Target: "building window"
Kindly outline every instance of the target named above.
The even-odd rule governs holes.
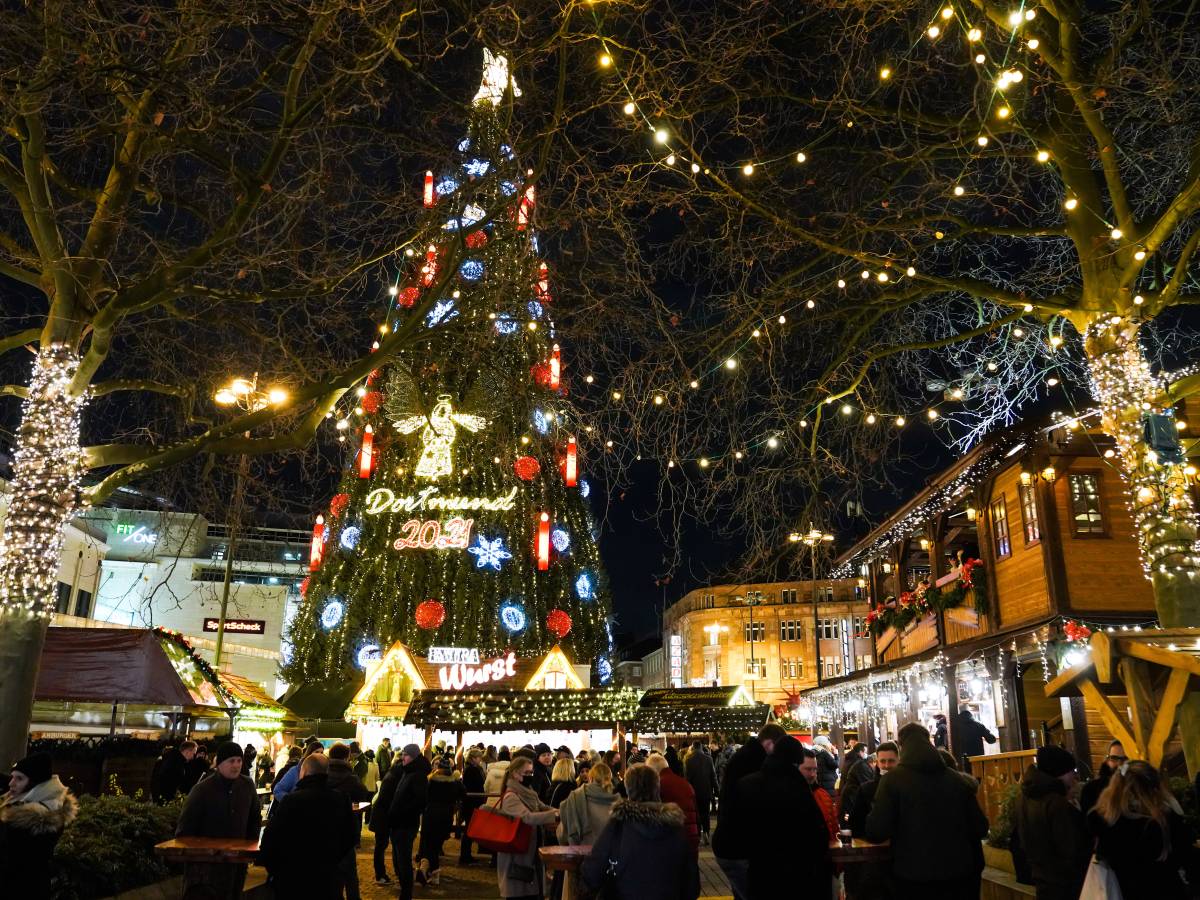
[[[838,620],[830,618],[821,618],[818,623],[818,636],[822,639],[831,639],[836,640],[840,639],[840,629]]]
[[[547,690],[565,690],[567,687],[567,677],[565,673],[561,671],[550,671],[545,673],[543,680],[542,689]]]
[[[1099,486],[1099,476],[1095,474],[1071,474],[1069,478],[1071,505],[1074,531],[1075,535],[1104,534],[1104,527]]]
[[[76,595],[74,615],[78,617],[85,618],[89,617],[91,610],[91,605],[92,595],[90,591],[79,589]]]
[[[840,657],[822,657],[824,669],[824,674],[826,678],[840,677],[842,673],[842,662]]]
[[[700,604],[701,608],[710,609],[715,607],[715,595],[710,593],[708,594],[702,594],[700,598],[701,602]]]
[[[797,589],[781,589],[781,602],[785,604],[794,604],[798,602],[798,593]]]
[[[765,640],[765,623],[759,621],[755,621],[752,627],[750,622],[744,622],[744,641],[748,643],[749,641],[761,642]]]
[[[55,608],[57,613],[66,615],[69,611],[69,604],[71,593],[71,585],[67,583],[59,581],[57,583],[56,604]]]
[[[854,638],[864,638],[868,637],[866,621],[865,617],[857,616],[854,619]]]
[[[766,677],[765,667],[766,663],[763,659],[746,660],[746,677],[762,679]]]
[[[803,678],[803,667],[802,660],[794,658],[785,658],[781,660],[781,678],[785,680],[794,680]]]
[[[1040,540],[1040,528],[1039,524],[1035,490],[1034,486],[1021,484],[1018,488],[1022,517],[1025,544],[1030,545]]]
[[[990,509],[993,540],[996,557],[1000,559],[1009,557],[1011,553],[1011,544],[1004,495],[992,503]]]
[[[799,641],[803,640],[803,624],[801,620],[781,620],[779,624],[780,628],[780,641]]]
[[[872,664],[872,658],[870,654],[865,654],[863,655],[856,655],[855,660],[855,665],[856,671],[870,668]]]

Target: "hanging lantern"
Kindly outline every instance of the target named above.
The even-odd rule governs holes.
[[[578,478],[577,442],[575,436],[571,435],[567,440],[566,453],[564,461],[564,482],[567,487],[576,487]]]
[[[551,355],[549,361],[549,387],[556,390],[560,387],[561,381],[561,353],[559,345],[555,343],[552,348]]]
[[[570,617],[564,610],[558,609],[554,609],[547,615],[546,624],[548,629],[558,640],[562,640],[570,631],[572,626],[572,622]]]
[[[310,571],[315,571],[321,564],[323,551],[325,526],[323,516],[319,515],[316,520],[313,531],[310,553]]]
[[[515,474],[524,481],[530,481],[538,475],[540,471],[540,465],[536,458],[529,456],[523,456],[514,461],[514,467]]]
[[[549,283],[548,267],[546,263],[542,262],[539,267],[538,279],[536,285],[536,298],[543,303],[549,303],[552,301]]]
[[[434,206],[436,195],[434,185],[434,177],[432,171],[427,170],[425,174],[423,196],[423,205],[428,208]]]
[[[425,630],[432,630],[441,626],[444,622],[446,613],[444,605],[436,599],[427,599],[417,606],[414,615],[417,626]]]
[[[535,187],[531,184],[527,188],[519,204],[517,218],[517,227],[519,231],[525,229],[528,225],[534,204],[535,200]]]
[[[359,477],[363,479],[369,478],[372,470],[373,462],[373,431],[372,426],[368,424],[364,430],[362,446],[360,454]]]
[[[539,571],[547,571],[549,567],[550,546],[550,530],[549,515],[543,511],[540,516],[537,537],[537,563]]]

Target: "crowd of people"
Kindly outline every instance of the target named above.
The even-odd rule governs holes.
[[[700,892],[699,856],[716,806],[711,848],[736,900],[762,900],[798,894],[861,900],[980,898],[988,821],[978,802],[978,784],[923,725],[913,722],[900,729],[896,741],[838,749],[823,735],[808,746],[772,723],[740,746],[695,744],[651,753],[629,746],[600,753],[547,745],[393,748],[386,738],[376,750],[310,738],[272,760],[230,741],[207,747],[188,741],[165,749],[154,765],[152,794],[160,803],[183,799],[177,835],[260,840],[259,860],[278,896],[359,900],[357,852],[365,825],[374,836],[374,876],[380,886],[395,883],[400,900],[411,900],[418,885],[440,884],[446,842],[459,836],[458,866],[493,865],[500,896],[509,900],[559,900],[565,883],[547,878],[537,850],[551,843],[592,846],[578,873],[583,894],[615,900],[696,900]],[[1157,770],[1144,761],[1128,759],[1120,742],[1113,741],[1098,777],[1080,785],[1074,756],[1059,746],[1042,746],[1024,775],[1012,811],[1012,852],[1019,880],[1034,886],[1039,900],[1110,896],[1171,900],[1200,897],[1200,852],[1180,806]],[[53,772],[50,756],[36,753],[16,764],[0,804],[0,854],[6,889],[21,897],[49,896],[54,843],[75,814],[78,803]],[[519,850],[477,851],[467,831],[473,815],[484,804],[529,826],[530,840]],[[206,862],[185,867],[185,897],[239,897],[248,872],[245,864]],[[854,837],[891,844],[887,857],[838,868],[831,848]],[[272,796],[264,824],[260,793]]]

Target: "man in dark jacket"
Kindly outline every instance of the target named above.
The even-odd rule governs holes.
[[[188,765],[196,754],[197,746],[195,741],[188,740],[181,743],[178,748],[166,747],[152,774],[151,792],[156,802],[167,803],[180,793],[187,793],[194,784],[188,777]]]
[[[764,761],[760,771],[746,776],[739,785],[735,810],[722,812],[732,816],[735,827],[752,835],[749,859],[749,900],[768,900],[797,895],[797,885],[803,885],[816,896],[832,894],[833,869],[830,858],[830,837],[825,818],[814,799],[813,791],[799,769],[805,751],[801,743],[789,735],[775,743],[773,752]]]
[[[875,768],[867,757],[867,746],[859,741],[851,748],[844,761],[837,806],[839,828],[846,827],[857,792],[865,785],[877,779]]]
[[[294,790],[277,802],[260,844],[259,863],[266,867],[278,897],[303,897],[315,900],[341,900],[344,881],[342,865],[347,853],[353,855],[355,818],[346,794],[329,786],[328,768],[331,764],[323,754],[312,754],[301,764],[300,777]]]
[[[217,748],[215,772],[199,782],[190,792],[177,824],[176,836],[191,836],[258,840],[262,814],[253,781],[241,773],[243,759],[241,746],[229,741]],[[245,880],[247,865],[234,863],[194,863],[185,865],[184,880],[184,894],[194,885],[207,885],[214,897],[239,898]]]
[[[693,744],[684,762],[685,778],[694,790],[698,825],[702,841],[706,846],[710,841],[710,818],[712,798],[717,789],[715,767],[710,756],[703,749],[702,743],[698,741]]]
[[[995,744],[997,740],[996,736],[985,726],[974,718],[970,710],[964,707],[958,712],[958,730],[959,750],[957,755],[960,760],[963,755],[969,756],[980,756],[984,754],[984,742]]]
[[[891,840],[893,880],[897,896],[978,900],[983,865],[981,842],[988,832],[988,822],[976,799],[976,781],[945,766],[924,727],[913,721],[899,731],[900,753],[898,766],[880,781],[865,825],[868,839],[878,842]]]
[[[534,749],[534,757],[533,780],[532,788],[543,802],[549,804],[552,790],[552,781],[551,777],[554,753],[548,745],[540,742]]]
[[[1128,758],[1119,740],[1113,740],[1109,746],[1107,755],[1096,777],[1086,783],[1081,790],[1079,800],[1079,807],[1085,817],[1095,805],[1100,795],[1108,785],[1114,772],[1127,762]]]
[[[388,823],[394,868],[400,885],[399,900],[412,900],[414,876],[413,865],[413,848],[427,800],[428,792],[428,779],[432,766],[415,743],[404,746],[400,754],[401,770],[388,810]]]
[[[740,782],[747,776],[759,770],[767,757],[772,753],[777,742],[788,736],[780,725],[772,723],[764,727],[755,738],[750,739],[732,755],[726,767],[720,791],[718,809],[718,823],[712,839],[712,849],[718,864],[728,878],[735,900],[747,900],[749,893],[748,881],[750,848],[756,833],[747,834],[726,818],[726,810],[733,810],[737,805]]]
[[[843,827],[848,827],[854,837],[865,838],[866,821],[874,802],[875,794],[881,781],[895,768],[899,760],[897,744],[889,741],[879,744],[876,749],[875,760],[878,767],[878,777],[863,785],[856,793],[846,821]],[[844,877],[847,895],[859,900],[885,900],[891,896],[890,885],[890,864],[886,862],[864,862],[845,867]]]
[[[1092,841],[1088,833],[1084,816],[1066,797],[1076,780],[1076,762],[1074,756],[1063,748],[1051,745],[1038,748],[1035,763],[1025,772],[1014,808],[1014,833],[1029,865],[1038,900],[1074,900],[1079,896],[1090,860]]]
[[[395,794],[396,787],[403,773],[401,766],[398,762],[389,768],[388,773],[380,782],[369,817],[368,826],[375,838],[373,858],[376,884],[386,884],[390,882],[386,869],[386,855],[390,840],[390,831],[388,816],[390,806]]]
[[[460,846],[459,866],[468,866],[474,861],[471,854],[472,842],[467,836],[466,832],[473,814],[483,803],[483,797],[470,795],[482,795],[485,790],[485,772],[483,762],[483,751],[474,748],[465,755],[462,777],[464,790],[467,795],[461,804],[460,817],[462,830]]]
[[[376,760],[379,770],[379,776],[381,780],[385,777],[392,764],[393,754],[390,738],[384,737],[376,751]]]
[[[343,793],[351,804],[370,801],[373,796],[372,792],[364,786],[354,770],[351,760],[353,744],[349,747],[339,742],[334,744],[328,751],[328,786],[332,789]],[[355,849],[360,842],[362,818],[360,814],[354,814],[351,827],[353,838],[353,845],[342,860],[341,869],[346,891],[346,900],[359,900],[360,896]]]

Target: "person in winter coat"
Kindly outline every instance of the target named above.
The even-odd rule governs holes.
[[[984,725],[974,718],[970,710],[964,707],[959,710],[958,717],[958,756],[980,756],[984,754],[984,742],[994,745],[997,741],[997,737]]]
[[[959,898],[978,898],[983,865],[981,842],[988,832],[988,821],[976,800],[976,783],[967,776],[947,768],[931,742],[927,729],[912,721],[899,730],[899,765],[880,781],[866,823],[867,839],[877,842],[891,840],[893,883],[899,896]],[[936,852],[936,865],[931,863],[930,852]]]
[[[229,741],[217,748],[215,772],[192,788],[177,823],[176,836],[191,836],[258,840],[261,825],[261,812],[256,790],[250,778],[242,774],[242,748],[235,743]],[[206,885],[213,896],[223,898],[240,897],[248,866],[235,863],[189,863],[184,866],[184,894],[195,885]]]
[[[333,762],[321,754],[314,754],[303,760],[296,788],[276,804],[262,837],[258,862],[267,868],[276,897],[310,897],[314,900],[340,900],[345,881],[344,861],[348,853],[353,856],[356,820],[346,793],[330,786],[328,771]]]
[[[352,805],[356,803],[369,802],[374,794],[360,780],[353,768],[351,748],[339,742],[330,747],[328,755],[327,782],[329,787],[344,794]],[[353,840],[351,848],[344,856],[340,868],[345,886],[347,900],[359,900],[360,897],[355,849],[360,844],[362,820],[361,814],[354,814],[351,828]]]
[[[556,809],[560,808],[561,804],[572,791],[576,790],[574,762],[569,758],[559,758],[555,763],[551,775],[551,786],[548,804]]]
[[[376,884],[390,884],[390,879],[386,870],[386,862],[387,850],[390,843],[390,829],[388,821],[389,808],[394,797],[396,788],[402,774],[402,768],[398,761],[390,767],[381,781],[368,818],[368,828],[374,834],[375,842],[373,853],[373,863]]]
[[[527,849],[521,853],[497,852],[497,871],[500,895],[505,900],[542,898],[543,873],[537,851],[541,843],[541,826],[555,824],[558,812],[544,803],[534,789],[534,762],[527,757],[519,756],[512,760],[505,775],[499,809],[504,814],[522,820],[533,828]]]
[[[1200,867],[1197,863],[1196,835],[1183,819],[1182,810],[1155,768],[1145,761],[1133,760],[1114,775],[1086,820],[1097,841],[1096,856],[1110,866],[1117,879],[1124,900],[1179,900],[1194,895],[1182,881],[1179,870],[1184,870],[1191,885],[1200,884]]]
[[[376,751],[376,759],[379,769],[379,775],[380,781],[385,778],[393,760],[393,755],[390,738],[384,737]]]
[[[7,793],[0,797],[0,884],[5,895],[17,898],[41,898],[51,896],[52,859],[57,840],[79,811],[77,800],[53,773],[51,757],[45,753],[35,753],[21,760],[15,765],[10,776]]]
[[[294,788],[299,779],[300,771],[298,767],[294,767],[277,779],[272,789],[274,799],[280,799]],[[314,737],[306,743],[302,755],[302,759],[312,754],[323,754],[325,750],[324,745]]]
[[[465,756],[462,777],[462,781],[465,794],[460,807],[460,817],[462,824],[462,832],[460,848],[459,865],[464,867],[474,862],[471,851],[472,843],[466,834],[472,815],[483,803],[483,798],[468,795],[485,793],[485,774],[483,765],[484,751],[472,748]]]
[[[416,744],[408,744],[402,750],[400,756],[400,771],[394,792],[388,807],[387,819],[392,849],[393,865],[400,887],[399,900],[412,900],[414,874],[412,865],[413,849],[428,796],[428,777],[432,767]]]
[[[878,769],[878,778],[861,786],[855,795],[853,805],[842,827],[849,828],[853,837],[865,838],[866,821],[872,807],[876,791],[882,779],[899,764],[898,746],[891,741],[880,743],[876,749],[875,758]],[[845,867],[844,875],[846,894],[856,900],[887,900],[891,899],[890,880],[890,863],[872,861]]]
[[[206,747],[197,744],[196,752],[187,763],[184,779],[180,787],[180,793],[187,795],[196,784],[211,772],[212,768]]]
[[[440,884],[440,860],[445,842],[451,835],[456,807],[465,797],[465,791],[461,777],[454,771],[452,758],[443,755],[437,761],[429,777],[426,806],[423,816],[419,854],[420,866],[415,878],[420,884]]]
[[[718,824],[712,839],[712,849],[717,862],[729,881],[735,900],[748,900],[749,855],[754,836],[738,829],[726,814],[726,810],[736,809],[741,780],[759,770],[778,742],[788,735],[780,725],[772,723],[764,727],[755,738],[751,738],[734,753],[726,766],[718,803]]]
[[[659,777],[654,770],[642,763],[629,766],[626,776],[627,798],[613,803],[609,822],[600,834],[580,869],[581,878],[594,892],[604,888],[603,896],[612,900],[687,900],[696,896],[695,876],[684,830],[684,815],[677,805],[661,801]]]
[[[1080,893],[1091,856],[1091,840],[1082,814],[1068,799],[1068,793],[1076,780],[1076,762],[1074,756],[1063,748],[1050,745],[1037,749],[1035,764],[1025,772],[1014,808],[1014,836],[1029,864],[1038,900],[1076,900]]]
[[[604,763],[597,763],[588,768],[588,781],[569,795],[559,809],[560,823],[557,830],[557,836],[560,843],[566,845],[593,845],[609,819],[612,806],[619,797],[613,790],[611,770]]]
[[[823,735],[819,735],[814,739],[814,743],[818,767],[818,784],[832,797],[836,787],[838,772],[838,763],[835,750],[829,738]]]
[[[717,789],[715,768],[709,755],[703,751],[701,743],[695,742],[684,761],[685,778],[694,790],[698,825],[702,842],[707,846],[710,841],[710,815],[712,799]]]
[[[554,754],[548,744],[538,743],[534,749],[534,756],[533,785],[534,789],[543,803],[549,803],[552,787],[552,769]]]
[[[181,793],[186,794],[195,783],[190,777],[188,768],[197,751],[197,745],[195,741],[188,740],[181,743],[178,748],[165,748],[162,756],[156,766],[151,779],[151,794],[158,803],[167,803]]]
[[[682,760],[680,759],[676,748],[672,745],[668,745],[663,755],[668,764],[668,768],[675,774],[680,777],[684,777],[684,769]]]
[[[801,745],[801,758],[800,771],[812,791],[813,798],[817,805],[827,826],[829,840],[837,840],[839,829],[836,811],[832,797],[818,785],[818,766],[816,752]]]
[[[1104,789],[1107,787],[1113,773],[1128,761],[1122,743],[1118,740],[1114,740],[1109,744],[1108,753],[1095,778],[1085,783],[1080,792],[1079,805],[1081,812],[1086,816],[1095,805]],[[1200,796],[1196,799],[1200,803]]]
[[[360,779],[365,787],[370,791],[372,795],[377,791],[380,778],[379,768],[375,758],[374,750],[367,750],[364,754],[367,763],[365,775]]]
[[[489,795],[499,795],[503,787],[505,775],[511,762],[511,757],[507,747],[501,747],[498,760],[488,764],[486,771],[484,792]],[[498,796],[488,800],[489,805],[499,806]]]
[[[272,788],[282,780],[287,774],[292,769],[299,765],[302,761],[303,751],[301,747],[292,744],[288,751],[287,758],[283,765],[278,768],[272,778],[270,785]]]
[[[660,783],[660,795],[664,803],[673,803],[680,807],[685,819],[685,830],[688,840],[689,849],[693,857],[698,857],[699,845],[699,827],[695,792],[688,781],[672,772],[667,761],[663,755],[652,753],[645,763],[659,775]]]
[[[722,811],[734,827],[752,834],[749,853],[748,899],[769,900],[794,895],[797,884],[805,885],[817,896],[831,896],[833,869],[830,857],[828,827],[814,797],[822,789],[811,787],[799,767],[810,752],[792,736],[786,736],[775,742],[773,751],[765,760],[759,772],[748,775],[741,781],[733,809]]]
[[[848,821],[857,792],[866,784],[874,781],[877,777],[875,768],[866,755],[866,744],[856,743],[848,754],[842,773],[837,806],[839,828],[844,826]]]

